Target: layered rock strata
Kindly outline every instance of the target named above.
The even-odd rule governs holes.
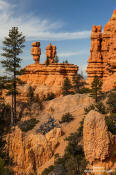
[[[97,26],[94,25],[92,29],[91,36],[91,43],[90,56],[88,60],[87,73],[88,75],[87,82],[90,86],[92,81],[95,75],[99,76],[103,82],[104,82],[106,78],[116,72],[116,39],[115,41],[116,35],[116,11],[115,9],[111,18],[108,23],[104,26],[104,30],[102,33],[102,29],[101,25]]]
[[[47,66],[44,64],[32,64],[25,67],[26,72],[25,73],[24,75],[20,76],[20,79],[29,85],[35,87],[36,91],[42,93],[44,92],[46,95],[48,92],[52,92],[56,94],[62,93],[61,92],[62,86],[65,78],[68,77],[72,82],[72,78],[76,73],[77,75],[78,67],[78,66],[71,64],[59,64],[55,63]]]

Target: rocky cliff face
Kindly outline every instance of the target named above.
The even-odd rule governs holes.
[[[116,43],[115,39],[116,33],[116,11],[115,9],[111,18],[107,24],[105,25],[103,33],[101,26],[93,26],[91,36],[91,43],[90,56],[88,62],[87,72],[88,74],[87,83],[90,85],[95,75],[99,76],[103,81],[104,82],[106,78],[107,77],[108,77],[114,73],[116,72]],[[114,79],[112,84],[114,83],[115,79]],[[105,90],[105,88],[102,89]]]
[[[113,151],[114,153],[116,149],[116,145],[114,141],[114,136],[113,136],[109,133],[106,125],[104,116],[95,111],[91,111],[85,118],[84,123],[83,133],[84,149],[86,159],[88,160],[91,166],[90,165],[90,169],[94,169],[95,171],[99,170],[97,168],[101,169],[106,171],[110,169],[110,170],[116,168],[116,163],[113,163],[113,160],[116,160],[116,156],[113,155]],[[104,172],[101,172],[101,174],[104,174]]]
[[[63,97],[59,97],[46,103],[43,110],[36,116],[35,116],[38,121],[39,119],[39,121],[33,129],[27,132],[26,133],[21,131],[18,126],[15,127],[7,138],[7,144],[9,153],[9,157],[13,160],[14,165],[13,169],[15,170],[15,175],[25,175],[23,174],[30,175],[31,172],[32,174],[36,171],[38,175],[40,175],[43,170],[50,165],[54,163],[54,155],[58,153],[62,156],[64,154],[64,150],[67,144],[67,143],[64,139],[70,135],[70,133],[76,132],[76,131],[79,126],[81,120],[82,120],[84,113],[84,108],[88,106],[89,104],[93,103],[93,99],[92,99],[87,95],[81,94],[83,95],[77,94],[75,95],[70,95]],[[61,119],[63,114],[67,113],[67,112],[71,113],[74,117],[74,120],[67,124],[67,123],[62,124],[61,123],[59,127],[56,127],[49,132],[48,132],[44,135],[37,132],[37,131],[40,127],[42,125],[51,117],[55,119],[58,123]],[[36,112],[36,107],[34,111],[33,113],[37,113]],[[33,115],[34,118],[34,114]]]
[[[14,131],[8,136],[8,142],[7,140],[9,147],[9,155],[10,157],[16,165],[14,169],[16,173],[20,172],[19,174],[25,175],[23,174],[25,173],[28,175],[33,174],[36,172],[38,172],[38,168],[41,166],[52,157],[55,151],[55,150],[59,143],[59,139],[62,135],[62,133],[61,128],[55,128],[45,135],[45,136],[41,134],[36,134],[32,132],[28,135],[25,135],[17,126]]]
[[[44,64],[32,64],[25,67],[26,72],[25,75],[20,76],[20,79],[29,85],[34,86],[36,90],[35,93],[43,94],[47,95],[45,94],[52,92],[56,94],[61,94],[61,89],[65,78],[68,77],[72,82],[72,78],[76,73],[77,75],[78,67],[78,66],[71,64],[57,64],[54,63],[47,66]]]

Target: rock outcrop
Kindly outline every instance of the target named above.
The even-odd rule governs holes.
[[[28,175],[33,174],[36,172],[38,172],[38,168],[51,158],[53,156],[55,149],[56,149],[59,142],[59,138],[63,135],[62,134],[61,128],[55,128],[49,132],[45,135],[39,134],[35,134],[35,133],[31,131],[32,132],[28,135],[25,135],[17,126],[12,133],[9,136],[7,140],[7,142],[9,154],[10,159],[12,159],[16,166],[14,167],[15,172],[19,172],[19,174],[17,175],[24,175],[24,174]]]
[[[33,56],[33,60],[36,62],[33,64],[27,65],[25,68],[25,74],[24,74],[18,77],[22,80],[22,81],[26,83],[26,86],[22,88],[21,86],[21,93],[24,95],[23,91],[25,91],[25,88],[31,85],[35,89],[36,89],[35,93],[40,95],[46,95],[51,92],[57,94],[55,95],[60,95],[61,93],[62,86],[65,78],[68,77],[71,82],[72,80],[72,78],[76,75],[77,75],[78,68],[79,67],[73,64],[59,63],[55,63],[54,59],[56,55],[56,47],[55,45],[51,45],[51,42],[46,48],[46,56],[50,64],[40,64],[40,60],[41,50],[39,47],[40,47],[40,42],[33,42],[32,45],[31,53]],[[46,63],[46,61],[44,62]]]
[[[35,63],[39,64],[41,52],[41,49],[39,48],[40,46],[40,42],[35,42],[33,43],[32,44],[31,54],[33,57],[33,61],[34,59]]]
[[[102,33],[102,29],[101,25],[99,26],[93,26],[91,36],[91,42],[90,57],[89,57],[87,70],[86,70],[88,74],[87,82],[90,87],[91,83],[92,82],[95,75],[99,76],[103,82],[104,82],[106,78],[116,72],[116,39],[115,41],[116,33],[116,11],[115,9],[111,18],[108,23],[104,26],[104,30]]]
[[[41,175],[41,173],[44,169],[53,164],[54,164],[54,155],[58,153],[58,154],[62,156],[67,145],[67,141],[64,139],[67,137],[72,133],[76,132],[78,127],[80,126],[80,121],[82,120],[84,112],[84,108],[93,103],[93,99],[86,94],[77,94],[73,95],[61,96],[47,102],[45,102],[44,107],[42,111],[39,111],[39,107],[38,107],[34,105],[31,110],[33,114],[34,115],[29,116],[24,111],[22,120],[21,121],[29,120],[31,118],[35,118],[39,121],[33,129],[27,132],[26,133],[21,131],[17,125],[7,138],[7,144],[9,152],[9,156],[12,160],[14,164],[13,168],[15,171],[15,175],[28,175],[28,173],[33,174],[34,174],[35,168],[37,171],[37,175]],[[37,130],[41,131],[41,126],[48,124],[48,120],[49,121],[49,125],[53,125],[53,123],[55,120],[58,125],[55,128],[46,133],[46,132],[42,134]],[[74,116],[74,120],[69,123],[60,124],[59,122],[60,121],[61,121],[63,115],[68,112],[70,113]],[[51,116],[54,120],[53,119],[51,123],[50,117]]]
[[[45,94],[45,95],[51,92],[55,93],[56,94],[61,94],[61,90],[63,85],[64,80],[67,76],[72,82],[72,77],[76,75],[74,74],[77,74],[78,68],[78,66],[71,64],[60,64],[54,63],[47,66],[44,64],[32,64],[25,67],[26,72],[25,73],[25,74],[20,76],[20,79],[26,83],[27,84],[32,86],[36,89],[34,93]],[[22,90],[24,90],[23,88]]]
[[[114,141],[114,137],[108,131],[105,121],[105,117],[101,114],[95,111],[90,111],[86,117],[85,118],[84,123],[83,134],[84,148],[85,156],[86,158],[93,167],[90,166],[91,168],[95,170],[95,167],[101,167],[101,169],[106,171],[110,169],[110,170],[116,167],[116,164],[114,163],[113,162],[114,157],[113,152],[115,152],[116,148],[115,142]],[[116,157],[115,155],[115,159],[116,161]],[[101,174],[104,173],[103,171]]]
[[[56,55],[56,46],[54,45],[52,46],[50,42],[49,44],[46,48],[46,58],[48,59],[49,63],[49,64],[54,63],[54,59]]]

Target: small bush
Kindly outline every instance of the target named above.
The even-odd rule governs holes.
[[[43,99],[40,99],[39,95],[37,93],[36,96],[34,98],[34,102],[39,104],[39,109],[42,110],[43,108]]]
[[[54,166],[52,165],[50,166],[47,168],[46,167],[42,173],[42,175],[50,175],[48,174],[54,170]]]
[[[84,88],[80,89],[80,94],[91,93],[91,89],[87,88]]]
[[[85,114],[85,115],[89,113],[90,111],[95,109],[95,106],[93,105],[88,106],[90,107],[84,108]]]
[[[54,93],[48,93],[46,99],[45,98],[46,101],[54,99],[56,96]]]
[[[34,118],[34,119],[27,120],[23,122],[20,124],[19,123],[19,128],[24,132],[26,132],[34,128],[35,126],[39,121]]]
[[[70,122],[75,118],[71,115],[73,114],[67,113],[63,115],[61,120],[60,123],[68,123]]]
[[[98,112],[102,114],[107,114],[107,110],[105,106],[102,102],[100,102],[96,104],[95,107],[96,107]]]
[[[36,130],[36,133],[40,133],[44,135],[53,129],[55,128],[53,127],[57,127],[56,122],[56,120],[54,118],[50,117],[47,122],[46,122],[41,125],[40,125],[39,129]]]

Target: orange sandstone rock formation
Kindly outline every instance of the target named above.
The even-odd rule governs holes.
[[[27,84],[32,86],[36,89],[36,93],[39,93],[41,97],[41,95],[47,95],[47,94],[52,92],[58,95],[59,94],[61,94],[61,91],[64,80],[67,76],[72,82],[72,77],[73,77],[77,74],[78,68],[78,66],[71,64],[58,63],[54,63],[54,58],[56,54],[56,46],[49,44],[46,49],[46,55],[52,64],[50,64],[47,66],[44,64],[36,64],[36,63],[40,63],[39,62],[41,51],[40,47],[39,49],[40,43],[38,42],[34,42],[36,43],[32,43],[33,48],[31,50],[31,54],[33,55],[33,59],[35,60],[35,64],[33,64],[27,65],[25,68],[25,74],[18,77]],[[24,90],[24,89],[25,88],[21,89]]]
[[[109,133],[105,122],[105,118],[104,115],[101,114],[96,111],[90,111],[86,117],[85,117],[83,130],[83,134],[84,150],[85,156],[87,160],[90,164],[90,169],[94,169],[94,171],[95,171],[99,170],[97,169],[98,167],[103,170],[101,171],[103,172],[99,172],[101,175],[105,173],[103,171],[112,170],[114,170],[116,167],[116,155],[114,154],[116,149],[115,139],[115,135],[114,137],[110,132]],[[94,173],[97,174],[98,172]]]
[[[61,94],[61,91],[64,80],[67,76],[72,82],[72,78],[76,73],[77,75],[78,67],[78,66],[71,64],[65,64],[61,63],[61,64],[54,63],[47,66],[44,64],[32,64],[25,67],[26,72],[25,73],[25,74],[20,76],[20,79],[25,82],[25,83],[34,87],[36,88],[35,93],[39,93],[40,95],[44,94],[45,95],[52,92],[58,95],[59,94]]]
[[[32,44],[31,55],[33,55],[33,60],[36,62],[34,63],[39,63],[40,60],[41,50],[39,47],[40,47],[40,42],[35,42],[33,43]]]
[[[52,46],[50,42],[49,44],[46,48],[46,56],[49,60],[50,65],[52,63],[54,63],[54,59],[56,55],[56,46],[54,45]]]
[[[92,81],[95,75],[99,76],[103,82],[107,79],[106,78],[116,72],[116,39],[115,41],[116,33],[116,11],[115,9],[111,18],[108,23],[104,26],[104,30],[102,33],[102,29],[101,25],[97,26],[94,25],[92,29],[91,38],[91,43],[90,56],[88,60],[88,65],[87,70],[86,70],[88,74],[87,82],[90,86]]]

